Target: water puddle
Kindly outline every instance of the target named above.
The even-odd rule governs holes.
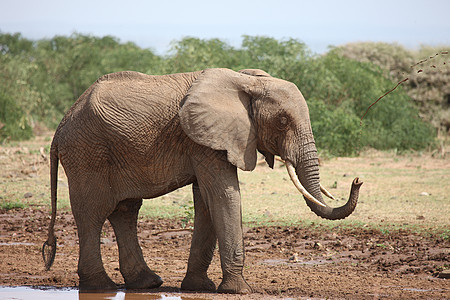
[[[329,263],[332,263],[332,261],[324,260],[297,260],[296,261],[285,259],[267,259],[262,261],[262,264],[273,266],[284,265],[310,265],[314,266],[317,265],[321,265]]]
[[[416,292],[430,292],[433,290],[427,289],[411,288],[402,288],[402,290]]]
[[[140,293],[120,291],[104,293],[79,293],[78,289],[72,288],[54,288],[38,287],[34,288],[30,287],[0,287],[0,300],[44,300],[55,300],[59,299],[70,300],[199,300],[205,298],[200,298],[180,296],[175,293],[171,294],[151,293]]]
[[[0,242],[0,246],[15,246],[19,245],[26,246],[30,246],[35,245],[34,243],[22,242]]]

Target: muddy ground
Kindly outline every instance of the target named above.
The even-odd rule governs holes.
[[[439,278],[448,276],[445,270],[450,265],[450,241],[440,236],[426,236],[404,231],[385,233],[363,228],[349,229],[303,228],[278,226],[245,228],[246,258],[244,276],[254,289],[254,293],[243,297],[248,299],[279,298],[376,299],[382,298],[401,299],[450,299],[450,279]],[[54,265],[50,271],[45,271],[41,255],[41,244],[45,241],[49,217],[47,210],[39,207],[0,211],[0,286],[38,286],[75,287],[78,279],[76,274],[78,249],[75,223],[70,212],[58,211],[56,234],[58,238],[58,249]],[[181,229],[181,222],[174,220],[157,220],[139,219],[139,237],[146,261],[164,280],[163,286],[154,292],[177,293],[185,273],[192,231]],[[123,283],[118,267],[118,253],[113,232],[109,224],[105,224],[102,239],[102,253],[106,270],[117,283]],[[221,279],[220,264],[217,251],[208,274],[217,286]],[[230,295],[206,294],[195,294],[196,298],[217,299],[237,298]],[[194,294],[178,294],[185,297],[192,297]]]

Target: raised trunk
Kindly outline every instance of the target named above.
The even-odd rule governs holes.
[[[304,149],[302,159],[301,157],[301,162],[297,162],[295,165],[297,175],[301,183],[308,192],[317,200],[326,206],[321,206],[305,198],[307,204],[314,213],[323,218],[333,220],[344,219],[352,213],[356,206],[359,194],[359,189],[362,183],[358,178],[355,178],[352,184],[350,195],[347,203],[340,207],[334,208],[327,205],[322,196],[320,182],[317,152],[313,143],[311,143],[309,149]]]

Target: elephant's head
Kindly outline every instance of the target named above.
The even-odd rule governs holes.
[[[359,189],[362,183],[357,177],[353,182],[349,199],[343,207],[333,208],[329,207],[322,198],[322,193],[333,198],[320,184],[318,156],[312,132],[307,104],[302,94],[293,83],[272,77],[262,70],[243,70],[236,72],[226,69],[207,69],[195,81],[182,102],[179,114],[182,128],[191,139],[197,143],[218,150],[226,150],[229,162],[243,170],[254,170],[257,159],[257,150],[264,155],[269,166],[273,167],[274,156],[278,155],[285,161],[290,178],[305,198],[309,207],[319,216],[328,219],[343,219],[352,213],[358,200]]]

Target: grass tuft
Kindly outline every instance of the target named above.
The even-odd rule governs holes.
[[[0,203],[0,209],[8,210],[17,209],[22,209],[26,207],[27,207],[27,205],[21,202],[17,201],[5,201]]]

